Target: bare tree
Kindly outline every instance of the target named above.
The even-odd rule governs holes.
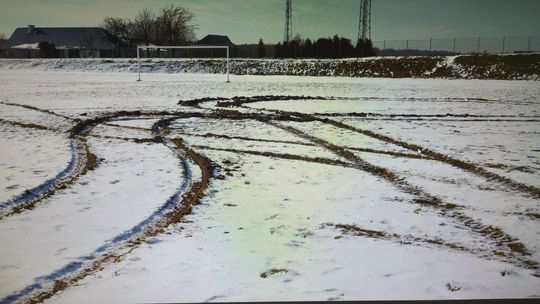
[[[194,30],[197,28],[192,23],[195,15],[187,9],[179,6],[171,5],[162,9],[158,16],[148,9],[141,10],[133,20],[113,17],[106,17],[101,25],[113,39],[117,46],[124,45],[131,45],[135,43],[166,45],[185,45],[195,40]]]
[[[133,42],[134,30],[134,25],[132,21],[128,19],[119,18],[113,17],[105,17],[102,26],[108,33],[121,42],[128,44],[130,44]]]
[[[148,9],[144,9],[139,12],[135,18],[134,23],[134,36],[135,40],[139,43],[144,43],[142,44],[148,45],[155,42],[156,38],[155,33],[155,29],[156,17],[154,13]],[[148,58],[150,50],[146,48],[147,56]]]
[[[4,34],[2,33],[0,33],[0,47],[2,47],[5,42],[6,44],[7,40]]]
[[[195,16],[188,9],[181,7],[172,5],[162,9],[161,13],[156,20],[157,25],[156,28],[158,30],[157,35],[157,40],[161,43],[165,43],[171,45],[183,45],[194,40],[195,37],[194,32],[195,26],[191,24]]]
[[[82,40],[87,51],[87,56],[89,55],[93,57],[95,57],[96,53],[96,37],[93,35],[88,34],[84,36]]]
[[[134,23],[134,36],[137,41],[143,43],[147,45],[153,42],[155,35],[154,31],[155,27],[156,17],[154,13],[148,9],[144,9],[139,12],[135,18]]]

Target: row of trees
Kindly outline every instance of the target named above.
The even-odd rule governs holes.
[[[143,9],[132,19],[126,18],[108,17],[104,18],[102,26],[108,33],[118,46],[124,45],[143,44],[168,45],[185,45],[195,41],[195,36],[194,31],[197,27],[193,24],[194,18],[194,14],[187,9],[183,7],[172,5],[164,8],[157,14],[148,9]]]
[[[193,24],[194,14],[184,7],[172,5],[164,8],[157,14],[148,9],[141,10],[133,19],[113,17],[105,17],[102,26],[111,37],[111,39],[119,48],[136,44],[173,45],[189,45],[195,41],[194,31],[197,27]],[[360,40],[354,47],[350,39],[336,35],[331,38],[321,38],[315,41],[297,36],[289,42],[279,43],[274,46],[274,58],[340,58],[365,57],[374,55],[372,44],[370,40]],[[261,38],[257,48],[257,57],[261,58],[270,57]]]
[[[292,40],[288,42],[280,43],[276,44],[275,55],[276,58],[342,58],[365,57],[374,56],[374,52],[371,40],[359,40],[355,46],[350,42],[352,40],[336,35],[331,38],[320,38],[313,42],[309,39],[304,40],[297,36]],[[260,40],[259,45],[262,44]]]

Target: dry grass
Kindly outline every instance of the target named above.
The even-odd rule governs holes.
[[[260,277],[263,278],[267,278],[269,276],[281,273],[286,273],[290,272],[286,269],[277,268],[273,268],[269,270],[260,274]]]

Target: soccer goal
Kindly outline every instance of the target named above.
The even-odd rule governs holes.
[[[161,51],[159,50],[174,49],[184,49],[188,50],[199,49],[226,49],[226,67],[227,83],[230,82],[229,69],[229,46],[210,46],[206,45],[186,46],[158,46],[152,45],[150,46],[137,46],[137,51],[138,73],[138,81],[141,81],[141,53],[140,55],[141,50],[147,50],[151,49]]]

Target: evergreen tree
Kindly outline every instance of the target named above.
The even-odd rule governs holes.
[[[301,56],[299,57],[306,58],[313,58],[314,56],[313,48],[313,44],[311,40],[308,38],[304,43],[303,48],[302,46]]]
[[[362,39],[357,42],[357,43],[355,51],[356,51],[356,56],[359,57],[365,57],[374,56],[374,52],[371,40],[367,39]]]
[[[257,55],[258,58],[265,58],[266,56],[266,48],[262,39],[260,39],[258,44]]]
[[[275,47],[275,58],[283,58],[283,48],[281,44],[282,43],[278,43]]]

